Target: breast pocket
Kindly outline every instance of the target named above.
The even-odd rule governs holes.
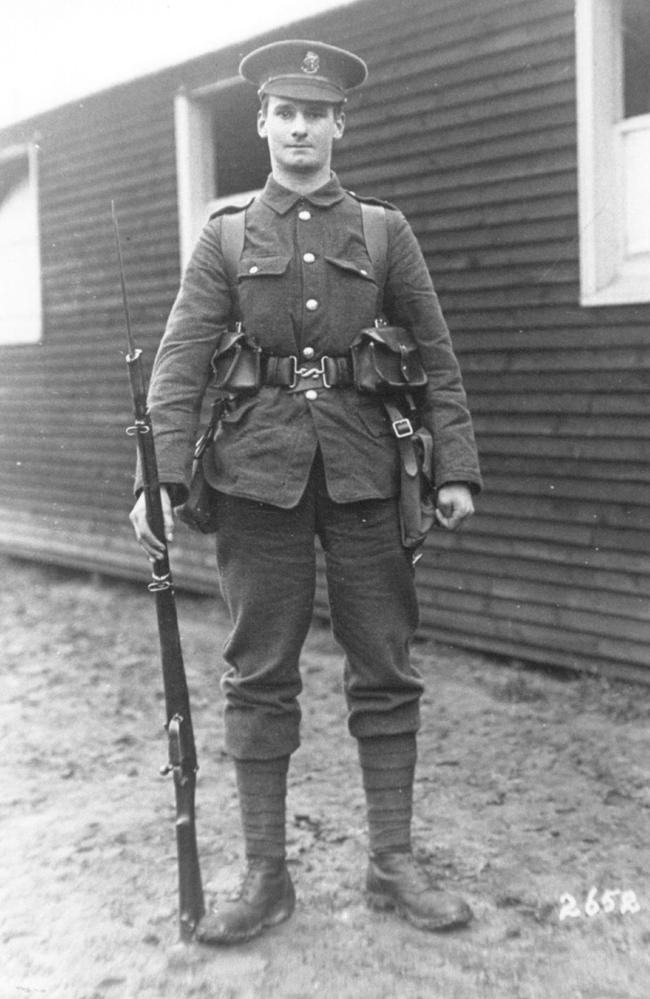
[[[367,322],[373,323],[382,304],[378,300],[378,292],[373,265],[369,259],[363,257],[357,258],[325,257],[328,268],[328,296],[330,305],[332,324],[330,328],[357,332]]]
[[[239,306],[244,328],[266,351],[285,354],[294,344],[289,312],[291,299],[290,292],[290,259],[289,255],[261,256],[250,253],[244,256],[239,262],[237,273]]]

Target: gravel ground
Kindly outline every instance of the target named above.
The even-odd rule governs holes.
[[[362,894],[366,848],[363,805],[354,744],[347,734],[341,686],[341,657],[325,626],[314,623],[304,654],[303,744],[291,763],[288,828],[290,862],[299,900],[293,919],[243,947],[216,949],[178,943],[173,787],[158,775],[166,754],[155,614],[146,588],[0,558],[5,585],[0,598],[4,639],[0,694],[3,739],[0,999],[178,999],[367,999],[646,999],[650,993],[650,733],[650,689],[588,678],[560,676],[420,641],[413,652],[427,681],[416,788],[415,848],[438,879],[470,900],[477,918],[469,928],[452,934],[425,934],[365,907]],[[200,763],[196,819],[207,900],[234,886],[242,858],[233,774],[221,748],[220,653],[228,625],[219,602],[180,594],[178,601]]]

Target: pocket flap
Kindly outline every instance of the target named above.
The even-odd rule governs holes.
[[[249,278],[268,276],[277,276],[285,273],[288,267],[291,257],[286,255],[280,256],[260,256],[250,255],[244,257],[239,261],[237,274],[238,280]]]
[[[375,283],[375,276],[373,267],[370,261],[365,259],[354,260],[345,258],[338,258],[326,256],[325,260],[334,266],[348,273],[350,273]]]

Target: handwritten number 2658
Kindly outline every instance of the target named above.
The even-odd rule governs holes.
[[[587,896],[584,906],[584,914],[591,918],[602,912],[608,914],[618,911],[622,914],[640,912],[640,906],[633,890],[608,889],[604,890],[598,902],[598,890],[592,886]],[[560,898],[560,921],[570,918],[578,918],[584,915],[574,896],[565,892]]]

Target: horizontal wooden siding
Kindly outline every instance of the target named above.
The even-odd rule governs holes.
[[[649,431],[645,389],[648,383],[650,311],[646,306],[587,310],[579,307],[573,3],[562,0],[417,0],[400,6],[386,0],[366,0],[293,26],[291,33],[349,46],[368,59],[371,82],[349,103],[349,131],[337,151],[336,168],[347,187],[393,201],[406,213],[422,243],[459,355],[475,421],[486,485],[472,526],[458,537],[435,531],[419,568],[423,630],[446,642],[555,665],[647,679],[649,554],[647,506]],[[134,330],[149,366],[178,284],[178,233],[172,99],[181,84],[191,89],[235,74],[241,45],[89,98],[4,132],[2,139],[17,141],[39,131],[45,336],[41,345],[0,350],[0,547],[17,554],[144,578],[147,571],[125,518],[131,502],[133,444],[122,432],[131,419],[120,301],[109,204],[115,198],[121,223]],[[179,531],[173,560],[178,584],[201,590],[215,589],[211,542]],[[285,32],[274,32],[250,43],[267,41]],[[318,607],[327,609],[321,582]]]

